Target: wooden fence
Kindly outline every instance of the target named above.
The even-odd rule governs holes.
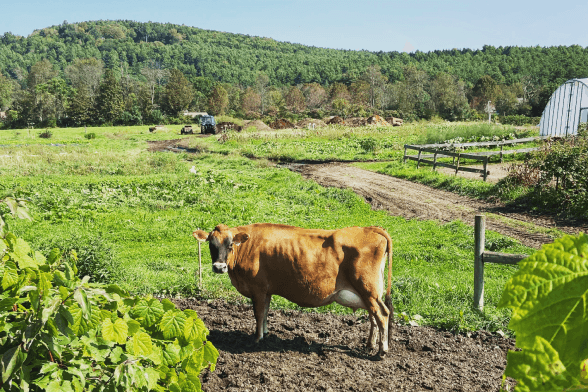
[[[490,263],[508,264],[512,265],[515,264],[529,256],[524,254],[510,254],[485,251],[485,216],[481,215],[475,215],[474,250],[474,292],[473,303],[474,307],[482,311],[484,306],[484,263]]]
[[[459,170],[468,172],[481,173],[485,182],[489,173],[487,169],[489,157],[499,155],[502,163],[504,155],[510,154],[531,152],[539,149],[539,147],[528,148],[513,150],[504,150],[504,146],[526,143],[547,138],[544,136],[535,137],[500,141],[478,142],[455,144],[435,144],[413,145],[404,145],[404,163],[408,160],[416,160],[418,169],[421,162],[433,165],[433,171],[438,166],[455,169],[455,175]],[[465,148],[467,147],[500,147],[500,151],[490,151],[471,153],[466,153],[452,152],[444,150],[450,148]],[[460,166],[460,159],[471,159],[483,162],[483,169]],[[453,157],[453,163],[451,164],[436,161],[439,158],[446,158]],[[407,150],[418,150],[417,156],[407,154]],[[423,155],[422,152],[428,152],[428,155]]]

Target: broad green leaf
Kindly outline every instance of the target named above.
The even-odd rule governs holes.
[[[120,344],[124,344],[128,336],[128,327],[126,323],[123,319],[119,318],[113,323],[108,317],[102,323],[102,334],[103,338],[110,341],[114,341]]]
[[[152,353],[152,341],[150,335],[144,332],[139,332],[134,335],[130,341],[132,347],[132,351],[134,355],[138,355],[147,356]],[[127,347],[129,344],[127,342]]]
[[[115,293],[122,297],[126,297],[130,294],[128,292],[122,289],[117,285],[113,284],[109,284],[105,289],[106,292],[109,293]]]
[[[87,296],[85,290],[80,287],[80,288],[76,289],[74,293],[74,298],[79,305],[83,313],[83,314],[86,319],[90,319],[91,315],[91,307],[88,301]]]
[[[194,351],[189,358],[186,364],[185,370],[190,380],[198,377],[203,367],[208,365],[208,363],[204,361],[203,350],[199,349]]]
[[[127,322],[128,328],[128,332],[129,336],[132,336],[139,331],[140,331],[141,326],[139,322],[135,320],[131,319],[127,319],[129,320],[124,320]]]
[[[162,305],[159,300],[155,299],[151,299],[149,300],[141,300],[133,307],[132,312],[133,315],[141,320],[144,325],[148,327],[153,325],[158,322],[164,314],[164,310]]]
[[[13,252],[11,254],[15,261],[17,261],[21,269],[30,268],[34,269],[38,268],[37,263],[28,255],[31,251],[29,244],[21,238],[18,238],[14,244]]]
[[[165,348],[165,350],[162,350],[163,361],[165,365],[170,366],[175,366],[180,360],[180,348],[178,345],[170,343]]]
[[[52,278],[52,274],[50,273],[44,272],[40,272],[39,275],[39,280],[38,285],[40,292],[42,298],[48,297],[47,296],[52,286],[51,283]]]
[[[168,299],[166,298],[164,298],[161,302],[163,306],[164,312],[166,312],[170,310],[174,310],[176,309],[175,304]]]
[[[75,335],[79,336],[94,328],[102,321],[101,317],[101,313],[97,308],[93,311],[90,319],[86,320],[83,316],[82,311],[77,303],[75,303],[68,308],[75,322],[70,326]]]
[[[37,251],[35,251],[34,256],[35,256],[34,258],[38,266],[39,265],[43,265],[46,263],[46,259],[44,255],[41,253]]]
[[[150,390],[152,390],[156,388],[158,380],[159,380],[159,372],[154,369],[150,367],[143,371],[147,382],[148,388]]]
[[[56,248],[55,248],[53,249],[52,249],[47,260],[48,264],[52,265],[53,264],[58,261],[61,257],[61,253],[60,249]]]
[[[18,274],[16,264],[10,260],[5,263],[4,268],[4,272],[2,280],[2,288],[5,290],[10,287],[18,283]]]
[[[9,349],[3,354],[2,359],[2,382],[5,383],[11,376],[14,372],[18,370],[23,363],[28,354],[23,351],[20,345]]]
[[[198,330],[198,328],[194,321],[196,320],[190,316],[186,321],[184,325],[184,338],[188,343],[199,339],[200,341],[204,340],[200,338],[200,334]]]
[[[111,352],[109,356],[109,357],[114,364],[118,364],[121,360],[121,356],[125,353],[124,352],[121,346],[116,346]]]
[[[506,285],[499,306],[512,308],[513,312],[509,327],[516,332],[516,346],[533,352],[541,347],[548,347],[558,354],[558,358],[574,379],[579,379],[580,362],[588,356],[588,236],[581,234],[577,236],[565,236],[557,240],[552,244],[544,245],[542,249],[519,263],[520,269]],[[537,341],[538,336],[548,344],[538,345]],[[544,379],[545,383],[552,376],[545,374]],[[527,358],[520,354],[520,358]]]
[[[505,371],[505,375],[515,378],[518,382],[514,392],[549,391],[561,391],[566,386],[571,385],[572,381],[565,378],[564,373],[566,369],[562,362],[559,359],[559,355],[546,340],[539,336],[536,336],[532,347],[517,352],[509,351],[507,359],[507,367]]]
[[[186,315],[182,312],[177,310],[168,310],[163,316],[159,325],[160,328],[163,334],[166,339],[171,339],[182,336],[184,332],[184,326],[187,319]]]
[[[60,306],[61,302],[60,298],[56,297],[50,297],[46,302],[45,307],[42,311],[42,323],[46,323],[49,318],[53,318],[55,313],[56,313],[59,306]]]
[[[157,345],[153,344],[152,347],[152,352],[146,357],[149,359],[153,362],[155,366],[157,366],[161,365],[163,360],[164,360],[162,350]]]
[[[209,341],[207,341],[204,346],[203,349],[203,359],[209,363],[210,365],[210,370],[213,371],[215,370],[218,357],[219,357],[219,353],[215,346]]]

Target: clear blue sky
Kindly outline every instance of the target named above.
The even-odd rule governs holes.
[[[588,47],[588,0],[571,0],[549,1],[460,1],[308,0],[211,0],[207,1],[187,0],[166,1],[162,0],[104,0],[100,1],[74,0],[0,0],[0,34],[7,32],[27,36],[37,29],[60,24],[65,20],[71,23],[94,20],[115,20],[119,19],[182,24],[205,29],[267,37],[282,41],[329,48],[377,51],[402,51],[406,48],[423,51],[458,48],[480,49],[483,45],[504,46],[534,46],[579,45]]]

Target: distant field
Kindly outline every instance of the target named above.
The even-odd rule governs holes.
[[[190,142],[212,152],[197,155],[147,152],[147,140],[166,140],[180,138],[178,126],[149,134],[147,127],[88,128],[87,132],[95,133],[95,139],[85,139],[83,128],[52,130],[52,139],[39,139],[32,130],[0,131],[0,190],[16,189],[17,194],[30,198],[35,222],[9,221],[11,229],[41,250],[47,251],[53,247],[76,250],[80,258],[80,270],[98,279],[119,284],[133,292],[177,296],[223,297],[232,300],[242,300],[226,276],[211,273],[209,249],[203,248],[204,286],[201,291],[196,287],[197,245],[190,233],[196,228],[211,229],[220,222],[231,226],[259,222],[270,222],[329,229],[355,225],[361,226],[376,225],[386,228],[394,240],[393,296],[397,312],[423,316],[423,323],[450,328],[505,330],[510,312],[495,308],[503,286],[516,267],[490,265],[486,270],[485,314],[471,310],[473,291],[473,229],[459,221],[444,225],[431,221],[409,221],[374,210],[351,191],[322,187],[288,170],[275,167],[266,160],[271,154],[262,154],[254,161],[241,156],[268,141],[269,137],[242,134],[232,136],[226,143],[219,143],[216,136],[203,139],[192,137]],[[305,146],[289,146],[294,139],[312,146],[333,142],[331,149],[341,145],[341,157],[399,157],[401,144],[416,141],[429,124],[383,129],[327,129],[316,135],[293,136],[281,131],[274,134],[277,146],[293,156],[330,157],[332,152],[307,152]],[[495,233],[487,233],[495,251],[528,254],[531,250]],[[391,145],[371,152],[357,140],[370,138]],[[276,298],[272,304],[277,307],[297,307],[285,300]],[[350,311],[337,305],[326,308],[338,312]],[[189,172],[193,166],[198,173]]]

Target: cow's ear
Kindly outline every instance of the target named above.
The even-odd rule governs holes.
[[[198,241],[203,242],[208,240],[209,233],[206,232],[202,230],[194,230],[192,234],[194,238],[196,238]]]
[[[245,233],[241,232],[238,232],[233,238],[233,243],[238,246],[239,245],[242,243],[246,242],[249,238],[249,235]]]

